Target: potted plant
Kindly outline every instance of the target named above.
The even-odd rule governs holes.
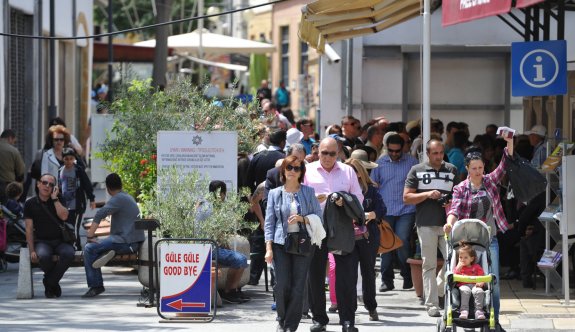
[[[119,174],[123,180],[124,190],[134,196],[140,205],[143,216],[157,218],[160,222],[160,236],[176,238],[210,238],[222,245],[230,241],[230,237],[243,227],[243,215],[247,212],[248,206],[240,201],[240,195],[228,187],[228,196],[225,202],[218,203],[212,202],[207,189],[207,180],[202,178],[198,173],[184,174],[174,170],[160,171],[161,182],[167,185],[168,190],[157,191],[158,170],[156,164],[156,137],[158,130],[174,131],[183,130],[212,131],[217,130],[238,132],[238,153],[251,153],[257,144],[258,120],[256,102],[238,107],[236,102],[232,98],[215,103],[213,99],[205,98],[201,90],[193,85],[187,80],[178,80],[172,83],[163,91],[152,89],[151,80],[143,81],[135,80],[119,88],[118,97],[109,108],[114,118],[112,134],[107,137],[98,154],[105,162],[108,170]],[[209,222],[199,225],[195,223],[197,209],[199,202],[208,202],[214,206]]]

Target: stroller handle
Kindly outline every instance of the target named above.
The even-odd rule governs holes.
[[[490,273],[490,275],[480,276],[471,276],[454,274],[452,275],[454,283],[455,282],[472,283],[477,283],[482,282],[489,283],[492,281],[493,277]]]

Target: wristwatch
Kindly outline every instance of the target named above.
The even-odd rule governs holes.
[[[60,200],[57,198],[52,198],[53,203],[54,202],[58,202]]]

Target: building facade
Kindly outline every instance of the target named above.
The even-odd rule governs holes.
[[[49,41],[45,39],[31,39],[5,35],[0,41],[0,80],[2,87],[0,91],[0,128],[13,128],[18,134],[17,146],[21,152],[27,165],[30,165],[37,149],[42,148],[49,118],[48,105],[56,105],[56,115],[64,119],[71,132],[82,142],[86,139],[84,134],[89,115],[92,62],[92,39],[71,39],[55,41],[55,77],[50,76],[50,63]],[[49,2],[34,0],[8,0],[2,2],[2,12],[0,16],[0,32],[16,35],[50,36],[50,13]],[[90,36],[93,32],[93,0],[60,0],[55,2],[55,36],[60,37]],[[55,99],[50,101],[50,87],[55,88]]]
[[[464,121],[469,124],[472,136],[483,133],[487,124],[507,125],[517,129],[521,132],[535,124],[544,124],[552,134],[555,128],[563,129],[563,137],[573,139],[575,104],[575,65],[575,12],[566,12],[565,38],[568,46],[569,94],[564,97],[563,119],[555,119],[555,97],[524,98],[511,96],[510,67],[512,42],[523,41],[521,36],[496,16],[443,28],[441,24],[441,9],[431,14],[431,117],[440,119],[445,123],[452,121]],[[348,81],[348,41],[336,42],[332,46],[343,59],[338,63],[330,63],[322,56],[323,84],[321,88],[321,128],[340,122],[342,115],[352,114],[363,122],[378,116],[385,116],[391,121],[408,121],[421,118],[422,102],[421,46],[422,42],[422,18],[418,17],[372,35],[354,38],[352,44],[352,77]],[[348,108],[347,85],[351,81],[352,109]]]

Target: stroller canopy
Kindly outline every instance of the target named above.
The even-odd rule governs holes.
[[[464,241],[470,243],[475,243],[480,245],[485,248],[489,248],[491,239],[490,230],[486,223],[478,219],[463,219],[456,222],[453,226],[451,233],[450,240],[450,244],[452,248],[457,247],[459,242],[463,240]]]

